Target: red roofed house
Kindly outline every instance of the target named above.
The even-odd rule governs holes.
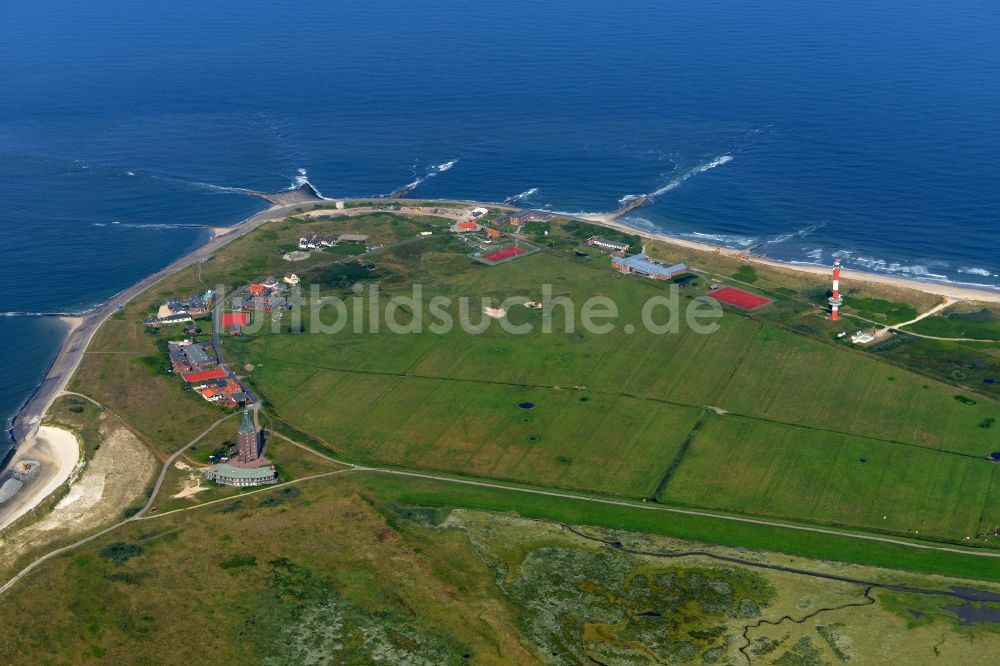
[[[255,283],[251,283],[248,288],[248,290],[251,294],[255,296],[259,296],[263,295],[267,289],[264,284]]]
[[[488,238],[496,239],[501,237],[501,232],[497,229],[491,228],[487,228],[487,234]]]
[[[203,381],[226,378],[227,372],[221,368],[216,368],[214,369],[198,372],[191,372],[181,375],[186,382],[193,383]]]
[[[222,313],[221,324],[223,328],[227,329],[233,326],[244,326],[249,324],[250,317],[249,313],[241,312],[235,312],[231,313]]]
[[[459,232],[473,232],[478,229],[478,225],[475,222],[467,221],[458,223],[457,228]]]

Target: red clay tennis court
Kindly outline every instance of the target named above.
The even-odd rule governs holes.
[[[483,256],[482,259],[492,262],[497,262],[514,257],[527,252],[525,248],[517,246],[511,246]]]
[[[736,306],[747,310],[751,310],[770,303],[771,299],[754,294],[732,287],[724,287],[717,290],[709,292],[708,295],[722,302]]]
[[[234,313],[223,313],[221,320],[221,324],[223,328],[228,328],[235,325],[244,326],[249,323],[249,313],[236,312]]]

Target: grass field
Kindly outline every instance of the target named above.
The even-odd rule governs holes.
[[[851,489],[860,504],[871,502],[869,470],[882,461],[891,470],[905,465],[908,475],[895,483],[941,488],[941,502],[956,501],[952,511],[928,521],[925,498],[903,493],[893,521],[877,520],[849,502],[817,504],[809,489],[823,484],[830,465],[801,463],[813,458],[793,448],[765,449],[746,465],[795,472],[800,485],[783,496],[781,512],[761,499],[743,503],[738,487],[718,503],[731,509],[897,532],[916,528],[929,538],[957,539],[987,528],[992,509],[983,507],[992,486],[979,471],[959,501],[946,491],[940,460],[957,461],[972,470],[999,446],[1000,414],[996,400],[883,362],[890,356],[851,350],[829,341],[832,331],[797,294],[811,293],[810,279],[757,268],[752,275],[731,258],[695,257],[709,268],[753,280],[753,288],[777,300],[751,316],[727,311],[716,334],[697,335],[682,324],[676,333],[653,335],[641,327],[640,312],[646,299],[667,294],[664,284],[611,272],[606,256],[576,260],[571,251],[579,239],[554,222],[544,252],[490,268],[467,258],[467,246],[442,233],[418,239],[420,229],[440,229],[441,220],[379,213],[344,219],[275,222],[223,248],[212,261],[179,273],[140,298],[101,329],[72,386],[110,405],[160,452],[174,451],[222,415],[152,363],[173,331],[148,334],[138,321],[165,298],[219,283],[231,286],[292,269],[324,296],[352,297],[351,283],[358,278],[381,289],[378,309],[420,283],[425,296],[472,297],[472,322],[480,321],[479,297],[494,306],[512,295],[539,301],[547,284],[553,297],[569,297],[577,306],[596,294],[613,298],[620,316],[609,334],[563,331],[563,310],[555,308],[554,334],[541,333],[542,312],[512,305],[507,319],[536,327],[529,335],[510,335],[494,324],[483,334],[421,332],[412,334],[353,332],[349,326],[335,335],[291,334],[291,317],[282,320],[279,334],[267,331],[223,341],[223,351],[233,367],[256,366],[247,377],[271,413],[306,436],[352,458],[638,498],[650,498],[670,469],[674,474],[664,497],[696,504],[701,490],[695,464],[719,419],[712,415],[705,433],[690,437],[706,410],[722,410],[756,425],[742,437],[752,444],[766,431],[797,432],[807,448],[821,446],[853,455],[849,444],[878,449]],[[307,261],[289,265],[280,255],[305,229],[325,235],[363,231],[388,247],[365,256],[378,270],[359,272],[341,256],[314,252]],[[678,302],[683,308],[707,288],[704,284],[681,289]],[[896,303],[910,294],[859,292],[858,297]],[[981,526],[970,517],[977,505],[984,512]],[[849,462],[843,462],[844,485],[853,477]],[[409,321],[414,313],[403,307],[400,321]],[[315,305],[303,308],[307,326]]]
[[[879,361],[877,356],[818,341],[759,318],[727,312],[717,333],[700,336],[682,325],[676,334],[656,335],[643,330],[639,315],[646,298],[666,294],[663,285],[610,273],[603,262],[578,262],[557,253],[543,253],[495,267],[476,266],[443,239],[382,252],[376,261],[385,274],[378,309],[419,282],[426,298],[434,295],[484,297],[495,305],[511,295],[540,301],[542,285],[578,304],[593,295],[612,296],[620,312],[614,332],[603,335],[562,329],[562,310],[555,309],[555,334],[541,333],[543,313],[516,306],[507,314],[511,322],[533,324],[533,333],[514,336],[495,326],[476,336],[457,329],[443,336],[429,331],[405,335],[344,330],[334,335],[264,333],[225,343],[238,365],[253,363],[252,383],[278,416],[314,438],[357,459],[641,498],[650,496],[681,451],[700,415],[709,407],[731,413],[730,422],[713,416],[706,432],[698,435],[669,485],[665,500],[895,532],[918,530],[929,537],[958,540],[981,531],[978,520],[990,489],[988,455],[999,448],[995,430],[980,425],[1000,416],[996,402]],[[790,486],[770,503],[758,485],[717,497],[699,487],[699,477],[725,467],[715,460],[696,465],[716,422],[744,424],[733,437],[751,447],[778,432],[784,447],[762,449],[742,463],[755,474],[787,472]],[[894,519],[883,521],[873,503],[881,482],[894,498]],[[850,465],[856,449],[870,450],[871,463],[856,470]],[[829,481],[831,499],[817,505],[812,489]],[[948,486],[959,472],[970,475],[960,492]],[[841,481],[827,479],[831,466],[843,464]],[[700,292],[691,287],[679,298],[682,307]],[[885,470],[884,477],[872,478],[874,468]],[[348,293],[334,285],[325,293]]]
[[[570,528],[558,523],[476,511],[444,509],[398,502],[399,494],[430,489],[404,480],[385,491],[366,483],[339,477],[336,483],[314,481],[237,497],[193,510],[128,524],[43,564],[0,599],[5,628],[0,634],[0,650],[9,664],[126,663],[130,664],[261,663],[270,666],[310,663],[500,664],[637,662],[653,656],[667,664],[740,663],[741,635],[749,632],[754,658],[772,657],[788,664],[807,649],[832,664],[843,653],[858,663],[876,662],[887,649],[913,663],[928,663],[936,654],[943,663],[975,663],[976,654],[995,651],[1000,637],[989,625],[962,626],[950,598],[881,592],[866,606],[863,585],[821,577],[827,573],[876,581],[888,572],[866,567],[817,563],[803,574],[762,568],[771,565],[804,566],[797,558],[754,552],[750,565],[690,553],[746,558],[746,551],[709,546],[618,529]],[[903,580],[917,587],[970,586],[967,580],[908,575]],[[754,629],[762,619],[775,621],[785,615],[817,621]],[[910,607],[928,612],[914,621]],[[614,539],[624,548],[613,548],[601,542]]]
[[[990,461],[867,439],[815,431],[732,416],[711,416],[695,437],[661,497],[668,502],[786,518],[893,531],[914,536],[925,535],[962,539],[992,533],[1000,524],[980,524],[991,497],[1000,495],[995,476],[996,465]]]

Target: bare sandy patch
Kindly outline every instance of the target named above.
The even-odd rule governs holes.
[[[141,498],[156,471],[156,459],[137,436],[128,429],[119,427],[103,435],[101,446],[87,464],[73,475],[68,493],[59,501],[50,513],[37,521],[7,535],[0,543],[0,559],[15,556],[31,548],[109,524],[123,517],[123,511]],[[77,439],[67,432],[74,445]],[[42,431],[60,429],[43,427]]]
[[[80,446],[74,434],[67,430],[50,426],[41,426],[33,443],[25,446],[11,462],[15,464],[21,460],[33,459],[41,462],[41,469],[37,477],[31,481],[16,495],[0,508],[0,530],[9,525],[35,507],[69,479],[80,458]]]

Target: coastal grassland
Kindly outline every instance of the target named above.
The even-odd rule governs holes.
[[[1000,398],[1000,342],[972,342],[937,340],[900,334],[891,339],[884,345],[876,345],[868,351],[886,361],[903,367],[914,368],[929,375],[943,377],[966,390],[989,396],[994,400]],[[972,399],[980,399],[973,394]]]
[[[337,663],[574,663],[592,658],[605,663],[653,658],[674,663],[738,663],[745,630],[761,657],[800,650],[799,623],[810,633],[812,647],[828,660],[842,648],[859,664],[878,660],[883,647],[870,633],[875,626],[894,629],[918,663],[936,648],[944,655],[970,655],[969,638],[982,650],[993,650],[999,637],[982,627],[958,627],[956,611],[939,604],[939,613],[917,625],[907,625],[900,608],[926,608],[899,594],[888,604],[868,604],[863,585],[765,568],[779,564],[801,566],[801,561],[768,553],[713,547],[631,531],[578,527],[508,515],[398,502],[399,491],[418,489],[407,479],[384,494],[369,482],[387,477],[340,478],[296,484],[296,494],[275,488],[183,512],[133,522],[43,564],[0,598],[6,630],[0,634],[0,649],[10,664],[101,662],[171,664],[213,662],[293,664],[328,660]],[[867,568],[812,562],[816,573],[872,579],[896,574]],[[911,585],[970,586],[966,581],[898,574]],[[792,618],[773,637],[767,624],[786,615]],[[722,563],[706,554],[746,559]]]
[[[732,415],[712,415],[696,434],[660,499],[671,503],[899,533],[956,540],[972,537],[979,541],[1000,526],[979,524],[991,497],[1000,496],[995,474],[996,465],[985,459],[967,457],[914,447],[757,421]]]
[[[967,302],[953,304],[941,313],[926,318],[907,327],[906,330],[925,335],[948,338],[970,338],[980,340],[1000,341],[1000,307],[994,304]]]
[[[232,430],[237,423],[231,420],[217,427],[210,435],[186,451],[168,470],[155,503],[159,512],[190,508],[197,505],[258,490],[254,487],[244,488],[225,486],[206,480],[203,475],[210,454],[234,445]],[[268,434],[263,454],[275,465],[279,484],[329,472],[346,469],[346,466],[295,445],[280,437]],[[298,494],[298,488],[290,487],[277,497],[280,502]]]
[[[747,552],[771,551],[799,558],[865,565],[895,570],[893,576],[908,572],[965,578],[1000,583],[1000,559],[862,540],[839,535],[750,522],[733,521],[722,517],[662,511],[653,506],[637,505],[633,507],[578,499],[520,492],[515,489],[484,487],[432,479],[407,478],[387,474],[371,475],[358,476],[358,480],[387,501],[433,507],[457,507],[487,511],[515,512],[526,517],[557,522],[655,534],[691,541],[743,549]]]
[[[50,562],[0,599],[6,629],[0,637],[0,648],[7,664],[68,663],[90,660],[114,663],[238,663],[299,664],[322,658],[343,664],[382,659],[394,663],[534,663],[533,654],[518,634],[513,610],[492,583],[491,575],[459,533],[447,532],[430,539],[411,539],[408,531],[394,526],[350,486],[322,485],[312,482],[291,498],[280,488],[192,511],[132,523]]]
[[[354,458],[555,486],[639,497],[651,497],[662,473],[699,417],[698,410],[601,393],[589,394],[573,391],[460,381],[350,373],[311,369],[306,379],[298,368],[269,362],[254,373],[257,387],[298,386],[301,399],[270,398],[273,409],[308,433],[322,433],[323,440]],[[318,409],[311,396],[337,396]],[[520,403],[532,403],[533,409],[521,409]],[[281,396],[281,391],[269,390],[269,395]]]
[[[664,476],[679,463],[699,417],[711,407],[745,418],[747,438],[761,448],[744,465],[799,480],[799,491],[827,483],[829,466],[843,465],[843,477],[829,487],[853,489],[841,502],[809,509],[813,494],[790,492],[766,507],[729,496],[725,508],[895,532],[910,530],[957,541],[981,531],[976,521],[989,491],[986,457],[998,447],[994,430],[980,425],[1000,416],[995,400],[966,397],[955,388],[880,362],[870,354],[816,341],[768,322],[727,312],[715,334],[699,335],[682,324],[676,333],[655,336],[644,329],[638,313],[647,298],[667,293],[662,284],[613,274],[594,262],[584,263],[546,252],[493,268],[474,265],[444,240],[386,250],[377,260],[387,274],[375,307],[367,295],[360,298],[364,321],[391,296],[407,295],[412,284],[421,283],[424,296],[472,297],[471,321],[480,322],[479,298],[494,306],[512,295],[540,301],[542,285],[551,285],[552,295],[580,304],[594,294],[613,298],[620,314],[614,331],[604,335],[564,329],[562,308],[556,307],[552,334],[542,333],[543,313],[514,305],[507,316],[513,324],[532,323],[532,333],[512,336],[495,325],[475,336],[458,328],[442,335],[427,331],[400,335],[387,329],[354,331],[351,324],[329,335],[262,332],[226,344],[237,364],[253,363],[252,384],[278,417],[321,443],[356,459],[640,498],[652,496]],[[872,500],[879,484],[870,469],[885,469],[887,488],[898,489],[913,502],[894,503],[893,522],[874,520]],[[720,467],[711,463],[670,481],[668,497],[696,505],[702,476]],[[935,515],[934,495],[916,496],[906,485],[934,481],[948,509]],[[798,437],[820,462],[798,469],[802,461],[787,454]],[[873,451],[869,465],[855,469],[854,451],[843,440]],[[972,474],[961,493],[949,488],[952,477],[941,470]],[[784,447],[763,446],[775,427],[789,434]],[[399,308],[395,319],[405,325],[416,313]],[[331,312],[307,306],[305,320],[316,311],[329,324]],[[682,306],[693,301],[693,290],[680,296]],[[626,323],[637,327],[632,335],[623,331]],[[326,293],[349,294],[331,287]]]
[[[542,333],[542,313],[514,305],[507,317],[514,324],[532,323],[534,330],[528,335],[510,335],[495,325],[480,335],[469,335],[458,326],[445,336],[428,331],[400,336],[388,330],[354,332],[351,325],[331,335],[276,335],[268,333],[229,343],[228,349],[240,360],[259,366],[253,379],[281,417],[288,388],[316,384],[293,399],[313,405],[342,398],[329,371],[378,375],[382,384],[399,377],[545,388],[578,388],[699,409],[709,404],[759,418],[985,456],[992,452],[995,440],[976,425],[997,411],[996,403],[986,398],[973,404],[954,401],[955,388],[883,363],[868,354],[818,342],[757,319],[727,313],[717,334],[699,335],[681,323],[677,333],[656,336],[643,329],[639,314],[646,298],[666,295],[662,285],[637,278],[625,278],[593,266],[542,253],[497,267],[477,267],[438,248],[406,247],[409,264],[404,280],[398,279],[392,250],[379,257],[379,263],[393,274],[384,281],[379,309],[388,297],[406,294],[410,283],[422,283],[424,296],[471,296],[473,323],[483,319],[477,310],[480,297],[495,305],[509,296],[540,300],[543,284],[551,285],[553,297],[566,297],[579,304],[595,294],[613,298],[620,314],[614,331],[601,335],[578,330],[564,333],[562,307],[556,307],[552,334]],[[408,323],[413,313],[398,311],[397,320]],[[693,292],[683,293],[680,306],[692,303]],[[634,335],[624,332],[625,323],[637,326]],[[364,298],[365,318],[370,314],[370,299]],[[329,311],[318,315],[325,323],[334,315]]]

